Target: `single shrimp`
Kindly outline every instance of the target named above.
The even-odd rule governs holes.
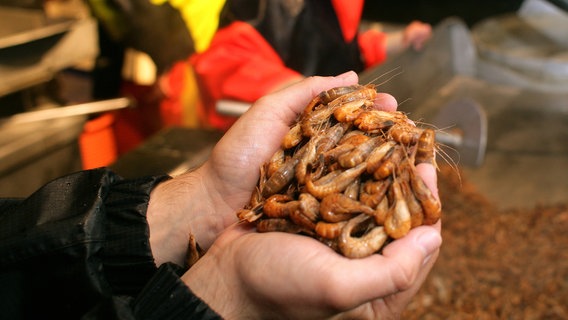
[[[261,191],[262,197],[267,197],[280,191],[294,179],[295,175],[295,169],[302,156],[306,149],[306,145],[301,148],[290,158],[282,165],[281,165],[277,171],[268,178]]]
[[[374,85],[370,84],[370,85],[363,86],[359,85],[358,89],[348,93],[342,95],[329,102],[327,105],[335,111],[338,108],[348,103],[355,101],[363,101],[367,100],[371,102],[375,100],[377,93]]]
[[[385,156],[382,162],[376,170],[374,171],[373,176],[375,179],[379,180],[383,179],[392,175],[400,163],[405,159],[406,153],[404,147],[400,145],[396,145],[393,150],[389,155]]]
[[[363,183],[362,188],[366,193],[371,194],[382,194],[384,195],[390,186],[392,182],[392,178],[390,177],[385,178],[387,179],[380,180],[376,180],[370,179],[366,180],[364,184]]]
[[[316,222],[312,221],[299,210],[294,210],[296,211],[291,212],[289,218],[293,223],[304,228],[306,230],[314,231],[315,230]]]
[[[306,172],[311,169],[311,175],[312,179],[319,179],[323,175],[327,173],[329,173],[329,167],[326,167],[326,164],[325,159],[323,154],[318,154],[320,155],[316,155],[316,158],[313,164],[311,164],[307,167],[306,168]]]
[[[389,202],[387,197],[383,197],[382,199],[376,207],[374,212],[374,216],[375,222],[378,225],[384,225],[389,212]]]
[[[263,204],[264,200],[264,199],[260,193],[260,188],[256,186],[251,195],[248,208],[256,207],[257,206]]]
[[[415,154],[415,160],[414,164],[416,165],[420,163],[428,163],[434,165],[436,168],[435,155],[435,134],[434,130],[428,128],[423,130],[422,133],[418,139],[417,146]]]
[[[317,221],[315,229],[315,233],[321,237],[327,239],[336,239],[340,234],[343,228],[348,222],[347,220],[345,221],[341,221],[333,223],[326,222],[324,221]]]
[[[354,167],[359,164],[363,163],[370,153],[376,148],[383,143],[382,137],[376,136],[359,145],[349,152],[342,155],[338,157],[337,162],[344,168],[350,168]]]
[[[329,126],[330,122],[330,117],[333,113],[334,110],[328,106],[324,106],[324,107],[317,109],[306,115],[300,119],[300,123],[302,134],[306,137],[310,137],[314,136],[320,132],[325,128]]]
[[[345,103],[334,110],[333,114],[336,120],[342,123],[346,123],[351,122],[357,118],[360,113],[371,108],[374,104],[373,100],[364,99],[360,100],[357,100]]]
[[[360,224],[363,224],[368,221],[372,221],[369,216],[362,214],[348,221],[348,222],[343,228],[338,240],[338,246],[340,251],[345,257],[352,258],[362,258],[367,257],[380,250],[388,238],[387,234],[383,226],[375,226],[363,235],[359,237],[353,237],[352,234],[358,228]]]
[[[388,213],[384,223],[385,230],[388,235],[393,238],[396,239],[400,238],[404,236],[410,231],[411,227],[411,215],[406,202],[404,198],[400,187],[400,183],[395,179],[391,185],[391,189],[393,193],[394,203],[391,207]]]
[[[287,195],[281,194],[274,194],[267,199],[264,203],[263,211],[265,216],[272,218],[284,218],[289,216],[291,212],[296,211],[299,207],[299,202],[293,200],[293,198]]]
[[[304,151],[299,159],[298,163],[296,165],[295,172],[295,176],[297,180],[300,184],[304,184],[308,168],[314,164],[317,158],[316,147],[318,143],[319,139],[318,137],[312,137],[309,141],[305,146]]]
[[[348,144],[357,145],[358,145],[369,139],[370,139],[370,137],[362,131],[358,130],[352,130],[348,132],[339,140],[338,145]]]
[[[400,173],[399,177],[401,189],[404,198],[408,206],[409,211],[411,215],[411,228],[414,228],[423,224],[424,216],[422,206],[412,191],[410,184],[409,171],[411,168],[408,162],[399,168],[401,173]]]
[[[343,194],[349,198],[354,200],[358,200],[360,191],[361,179],[357,178],[347,187],[343,193]]]
[[[264,199],[264,198],[261,191],[264,187],[265,184],[267,180],[267,165],[263,165],[260,167],[259,178],[257,185],[253,191],[249,202],[250,207],[254,207],[263,203]]]
[[[316,153],[321,154],[326,152],[335,147],[350,125],[343,123],[339,123],[326,130],[325,132],[319,139],[316,148]]]
[[[300,211],[309,219],[314,222],[320,219],[319,210],[320,212],[320,202],[314,197],[308,193],[303,193],[299,195]]]
[[[319,101],[324,104],[328,104],[339,97],[343,96],[350,93],[361,90],[364,86],[357,84],[354,85],[338,87],[336,87],[322,92],[318,95]]]
[[[284,165],[286,157],[283,149],[278,149],[273,155],[268,162],[266,168],[266,172],[268,176],[272,176],[282,165]]]
[[[415,170],[409,170],[410,178],[410,184],[413,192],[416,197],[421,204],[423,209],[424,220],[423,223],[427,225],[431,225],[435,223],[440,219],[441,215],[441,204],[439,200],[434,196],[430,190],[426,185],[420,176],[416,175]]]
[[[408,206],[411,216],[411,228],[416,228],[414,227],[420,226],[424,224],[424,216],[423,209],[420,203],[411,190],[408,183],[403,183],[401,187],[402,187],[406,202]]]
[[[302,131],[301,126],[299,122],[296,122],[292,127],[287,133],[284,137],[282,141],[281,147],[285,150],[292,148],[298,145],[303,139]]]
[[[338,94],[343,90],[347,91],[348,90],[356,90],[355,88],[349,89],[346,87],[338,87],[340,88],[335,88],[322,92],[317,95],[307,104],[302,113],[300,119],[308,117],[316,110],[320,109],[319,106],[324,106],[339,96]]]
[[[342,172],[336,177],[331,181],[324,184],[312,181],[309,172],[306,180],[305,187],[309,193],[320,199],[332,193],[338,193],[342,192],[358,177],[365,171],[366,167],[366,163],[362,163],[357,166],[346,170]]]
[[[201,249],[196,240],[194,235],[190,233],[189,236],[188,247],[185,259],[187,268],[188,267],[190,267],[194,265],[205,253],[206,252],[202,249]]]
[[[412,124],[408,122],[398,122],[389,129],[388,134],[393,140],[401,144],[408,146],[416,144],[422,132],[422,129],[418,128]]]
[[[366,205],[372,208],[376,208],[385,196],[391,185],[393,179],[389,178],[380,181],[370,180],[366,181],[362,187],[360,194],[360,201]]]
[[[259,219],[263,216],[263,203],[261,203],[251,208],[243,208],[239,210],[238,210],[236,214],[239,219],[239,220],[243,220],[249,222],[253,222]]]
[[[396,123],[402,121],[406,121],[406,117],[403,113],[397,112],[391,112],[378,110],[370,110],[361,112],[355,120],[353,121],[355,125],[361,130],[368,133],[378,133],[385,129],[392,127]]]
[[[366,161],[367,163],[367,173],[372,173],[376,171],[381,164],[383,159],[391,152],[396,144],[396,142],[390,140],[385,142],[378,147],[372,150],[368,156]]]
[[[367,206],[356,200],[354,200],[340,193],[333,193],[326,196],[321,200],[320,209],[320,214],[322,219],[327,222],[335,222],[347,220],[353,217],[354,214],[359,213],[364,213],[368,215],[373,215],[374,209]]]
[[[320,204],[318,200],[308,193],[302,193],[299,197],[297,210],[290,212],[290,219],[295,223],[309,230],[315,230],[316,222],[320,219],[319,210]]]
[[[328,173],[323,176],[319,178],[316,182],[316,184],[326,184],[331,182],[335,179],[340,175],[341,175],[343,171],[341,170],[330,170]],[[310,177],[314,176],[312,175],[314,174],[310,173]]]
[[[330,150],[322,154],[324,163],[331,163],[336,162],[339,157],[340,156],[354,149],[356,146],[352,144],[341,144]]]

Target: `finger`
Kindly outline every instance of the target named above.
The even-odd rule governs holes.
[[[391,310],[403,310],[423,284],[438,257],[442,240],[438,223],[434,226],[425,226],[414,229],[412,234],[407,235],[408,239],[415,244],[410,251],[408,246],[402,247],[406,244],[396,241],[387,246],[383,252],[385,256],[400,261],[405,260],[410,260],[409,256],[413,255],[415,260],[411,262],[406,263],[407,268],[405,272],[395,271],[391,279],[393,280],[391,289],[396,290],[396,293],[387,296],[384,300]],[[405,270],[405,263],[400,263],[401,270]]]
[[[384,248],[382,255],[377,254],[363,259],[349,261],[343,266],[345,274],[336,276],[347,278],[340,285],[339,291],[343,291],[344,305],[339,306],[347,309],[355,307],[365,302],[374,300],[410,289],[422,278],[421,270],[436,256],[442,240],[439,230],[431,226],[422,226],[414,229],[406,236],[391,243]],[[343,271],[337,269],[338,273]]]
[[[265,108],[273,108],[279,111],[273,113],[275,118],[288,125],[296,119],[297,114],[301,112],[309,102],[321,92],[336,87],[352,85],[358,83],[358,77],[355,72],[351,71],[334,77],[319,77],[317,76],[309,77],[282,90],[266,96],[258,101],[254,106],[259,110],[251,110],[251,111],[265,112]]]
[[[425,258],[422,265],[419,270],[416,278],[412,285],[407,289],[386,297],[383,299],[376,300],[380,305],[387,304],[389,310],[401,311],[405,309],[420,289],[426,280],[428,275],[434,266],[438,257],[440,250],[438,249],[431,254]]]
[[[399,290],[403,290],[412,283],[413,276],[431,257],[440,248],[442,241],[440,230],[433,226],[421,226],[415,228],[404,237],[392,242],[383,249],[382,255],[386,258],[393,262],[391,265],[400,265],[405,272],[398,272],[393,269],[393,287]]]
[[[396,111],[398,105],[397,101],[392,95],[385,93],[378,93],[375,99],[374,104],[375,102],[375,107],[379,109],[379,110],[390,111]]]

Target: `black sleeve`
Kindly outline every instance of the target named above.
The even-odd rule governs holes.
[[[208,305],[193,294],[187,286],[183,283],[179,277],[185,270],[173,264],[163,264],[136,298],[120,296],[115,296],[108,299],[101,300],[97,306],[89,311],[82,319],[86,320],[97,319],[120,320],[129,319],[148,320],[152,319],[167,320],[183,319],[188,320],[196,319],[203,320],[218,320],[222,319],[219,315],[214,312]]]
[[[203,320],[208,319],[222,319],[207,304],[193,294],[187,286],[178,277],[185,271],[172,264],[163,264],[141,293],[135,300],[133,304],[135,314],[138,319],[199,319]]]
[[[151,287],[160,279],[162,272],[157,272],[149,244],[149,229],[145,218],[150,191],[169,176],[147,177],[126,181],[106,168],[101,168],[68,175],[49,183],[25,199],[0,199],[0,312],[3,319],[69,318],[74,319],[106,314],[105,318],[134,318],[145,303],[143,291],[153,290],[157,293],[171,294],[174,287]],[[196,299],[178,277],[177,290],[186,289],[186,296],[178,295],[180,305]]]

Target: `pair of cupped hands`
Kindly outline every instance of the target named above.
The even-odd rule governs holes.
[[[199,168],[158,185],[151,193],[147,216],[150,229],[150,242],[157,266],[168,261],[183,265],[188,245],[188,235],[192,234],[206,254],[183,275],[182,279],[193,292],[225,319],[312,319],[335,318],[355,319],[398,318],[422,284],[437,258],[441,243],[440,222],[433,226],[422,226],[412,229],[408,235],[387,245],[382,252],[362,259],[347,259],[316,240],[309,237],[278,232],[257,233],[247,224],[237,223],[236,212],[248,202],[259,177],[259,168],[278,148],[290,125],[311,99],[322,91],[336,87],[357,84],[357,73],[348,72],[335,77],[311,77],[259,99],[226,133],[214,148],[208,161]],[[437,196],[435,167],[422,163],[417,170],[433,193]],[[397,102],[391,95],[379,93],[375,101],[376,108],[384,110],[396,110]]]

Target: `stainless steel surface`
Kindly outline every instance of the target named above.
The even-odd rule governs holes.
[[[243,102],[239,101],[222,99],[216,103],[216,111],[221,114],[231,116],[240,116],[250,108],[251,103]]]
[[[27,163],[31,159],[38,158],[47,151],[51,150],[60,144],[77,138],[81,132],[86,118],[85,116],[72,117],[32,123],[24,124],[12,127],[5,128],[5,127],[0,128],[0,173],[14,169],[20,164]]]
[[[412,113],[419,105],[421,101],[443,86],[456,75],[475,77],[477,73],[477,57],[476,49],[467,26],[460,19],[450,18],[435,26],[432,37],[421,51],[408,50],[399,55],[391,57],[378,67],[363,72],[359,78],[362,84],[373,83],[379,84],[377,90],[392,94],[401,105],[400,109]],[[395,77],[384,76],[393,72],[397,72]],[[412,114],[413,119],[417,119],[416,115]],[[383,80],[390,77],[388,81]]]
[[[47,18],[42,10],[36,10],[11,7],[0,7],[0,49],[2,49],[24,44],[67,32],[73,24],[74,20],[69,18],[51,19]]]
[[[401,103],[399,109],[410,113],[410,117],[430,124],[440,110],[451,101],[462,99],[470,99],[482,106],[487,116],[487,147],[483,164],[478,167],[458,165],[463,171],[466,179],[499,208],[528,207],[545,204],[565,203],[568,193],[568,90],[555,92],[546,88],[517,85],[517,81],[506,81],[492,82],[485,72],[497,74],[501,71],[499,64],[482,63],[476,53],[474,43],[467,28],[454,19],[436,27],[434,37],[422,52],[407,52],[360,76],[361,82],[368,82],[396,68],[401,68],[403,73],[378,87],[379,91],[391,93]],[[443,154],[439,154],[438,161],[443,161]]]
[[[478,64],[479,76],[489,81],[502,84],[508,84],[524,88],[550,92],[568,92],[568,13],[555,6],[551,2],[538,0],[526,0],[518,12],[489,18],[479,22],[472,29],[472,35],[479,54]]]
[[[563,84],[564,88],[568,88],[568,19],[559,19],[546,16],[535,16],[523,18],[513,14],[489,19],[475,26],[472,32],[480,57],[488,61],[508,68],[513,72],[519,73],[531,80],[540,82],[540,86],[547,84],[552,87]],[[546,30],[552,30],[563,33],[563,38],[550,32],[546,34],[536,27],[539,23]]]
[[[486,151],[487,137],[487,118],[484,110],[478,103],[470,99],[458,99],[449,103],[441,109],[432,120],[434,127],[440,129],[436,135],[436,141],[441,144],[442,150],[456,162],[464,165],[473,166],[479,166],[483,163]]]
[[[174,176],[197,167],[207,160],[214,146],[221,137],[223,133],[215,130],[199,129],[194,129],[179,127],[170,127],[162,130],[139,146],[123,155],[110,167],[123,177],[131,178],[149,175],[162,174],[166,173]]]
[[[0,6],[0,97],[44,82],[52,78],[57,72],[82,62],[94,61],[98,51],[96,21],[90,18],[75,20],[61,20],[55,21],[44,19],[42,11],[27,9],[17,10]]]
[[[28,123],[55,119],[103,112],[121,109],[131,106],[132,102],[129,98],[116,98],[114,99],[104,100],[80,104],[68,106],[51,108],[17,114],[6,118],[0,119],[0,127],[13,126]]]
[[[82,19],[78,20],[66,19],[52,20],[46,18],[41,10],[19,9],[8,7],[0,7],[0,97],[41,84],[51,79],[60,71],[95,58],[98,51],[96,25],[94,19]],[[48,181],[65,174],[82,169],[78,140],[86,119],[85,113],[95,108],[60,109],[40,111],[12,117],[10,126],[7,119],[0,120],[0,195],[9,197],[16,196],[26,196]],[[0,105],[0,108],[9,106]]]

